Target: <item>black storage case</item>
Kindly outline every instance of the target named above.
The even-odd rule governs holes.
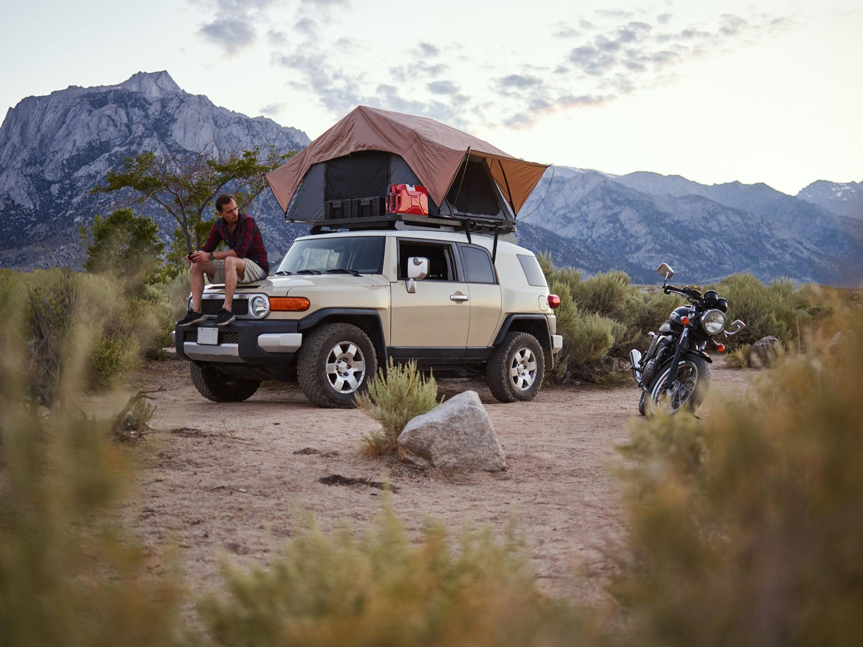
[[[326,221],[343,220],[358,218],[372,218],[383,216],[386,212],[386,197],[368,197],[366,198],[357,198],[333,200],[324,201],[324,217]]]

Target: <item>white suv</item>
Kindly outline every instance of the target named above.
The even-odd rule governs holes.
[[[555,309],[560,300],[550,293],[535,254],[502,237],[468,232],[401,228],[316,234],[296,239],[276,271],[260,283],[239,286],[233,304],[236,321],[217,329],[211,321],[175,328],[176,351],[191,362],[191,378],[202,395],[214,401],[242,401],[254,394],[262,380],[298,381],[309,400],[320,407],[351,406],[357,392],[362,392],[389,357],[396,362],[415,360],[420,368],[440,377],[485,375],[492,394],[503,403],[533,399],[563,342],[556,333]],[[213,318],[222,304],[224,285],[210,285],[204,292],[204,312]]]

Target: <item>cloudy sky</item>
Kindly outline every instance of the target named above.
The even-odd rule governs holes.
[[[405,2],[386,0],[152,0],[144,4],[103,0],[31,0],[27,3],[0,0],[5,52],[0,58],[0,111],[31,95],[40,95],[72,85],[107,85],[121,82],[137,71],[167,70],[183,89],[250,116],[263,115],[316,136],[359,103],[436,118],[486,139],[510,153],[531,160],[620,173],[642,170],[681,175],[705,183],[762,181],[791,194],[816,179],[863,181],[863,0],[640,1],[602,2],[448,0]]]

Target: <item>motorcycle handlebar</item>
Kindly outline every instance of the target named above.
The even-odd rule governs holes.
[[[684,296],[690,300],[700,300],[701,296],[700,292],[693,290],[689,288],[681,288],[673,286],[667,285],[662,290],[667,294],[673,292],[680,294]]]

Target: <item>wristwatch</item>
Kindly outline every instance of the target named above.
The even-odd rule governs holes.
[[[210,261],[214,261],[215,259],[214,253],[212,252],[210,252],[209,255],[209,259]]]

